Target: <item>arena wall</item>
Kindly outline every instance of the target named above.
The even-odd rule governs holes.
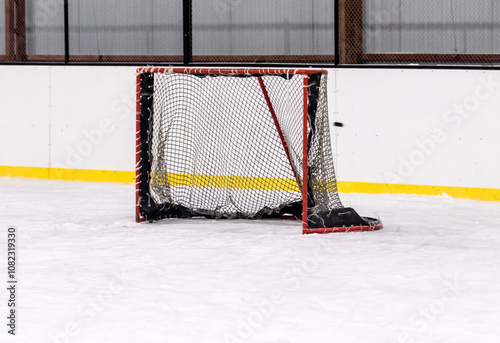
[[[343,127],[332,127],[332,138],[340,190],[344,192],[439,194],[445,193],[456,197],[487,200],[500,200],[500,158],[498,152],[500,145],[500,71],[405,69],[329,69],[329,103],[331,120],[344,123]],[[0,116],[0,176],[46,178],[51,179],[114,182],[134,182],[135,156],[135,67],[87,66],[0,66],[0,76],[3,81],[0,101],[3,105]]]

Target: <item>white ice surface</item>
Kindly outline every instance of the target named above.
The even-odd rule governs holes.
[[[373,232],[302,236],[300,223],[289,221],[244,221],[168,220],[151,224],[134,224],[134,189],[133,185],[0,178],[0,279],[0,342],[108,342],[112,343],[183,342],[315,342],[363,343],[416,342],[500,342],[500,203],[456,199],[439,196],[341,194],[343,202],[367,217],[377,211],[385,225],[384,230]],[[16,225],[18,237],[18,284],[17,337],[7,335],[7,298],[6,245],[8,225]]]

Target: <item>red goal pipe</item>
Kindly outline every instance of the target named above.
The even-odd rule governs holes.
[[[322,70],[293,69],[281,69],[255,68],[251,69],[241,68],[204,68],[188,67],[184,68],[180,67],[146,67],[144,68],[138,68],[136,73],[178,73],[201,74],[293,74],[297,74],[308,75],[321,73],[326,75],[326,71]]]
[[[135,191],[136,211],[136,222],[144,221],[144,218],[141,218],[140,212],[139,201],[139,184],[140,172],[141,146],[141,138],[140,134],[141,126],[141,105],[140,101],[141,97],[141,75],[137,73],[136,80],[137,84],[136,85],[136,160],[135,169],[136,175],[135,179],[136,183]]]
[[[307,77],[304,77],[303,84],[303,164],[302,187],[302,212],[303,234],[305,234],[308,227],[308,166],[308,86],[309,86]]]
[[[262,90],[264,96],[268,107],[272,117],[280,138],[284,149],[292,170],[295,178],[298,184],[299,189],[301,189],[301,183],[296,170],[291,159],[289,151],[284,135],[282,131],[274,109],[262,77],[258,77],[258,81]]]
[[[378,223],[373,225],[355,226],[340,227],[326,228],[317,228],[309,229],[307,228],[303,229],[303,234],[313,234],[336,233],[355,232],[368,231],[372,231],[379,230],[383,228],[383,224],[382,223]]]

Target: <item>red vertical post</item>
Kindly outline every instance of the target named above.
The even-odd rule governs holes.
[[[16,8],[15,18],[16,24],[16,33],[15,31],[16,39],[16,57],[18,61],[26,61],[26,0],[15,0]]]
[[[141,75],[139,72],[136,77],[136,130],[136,162],[135,167],[136,177],[135,181],[136,181],[135,193],[136,197],[136,223],[141,221],[139,206],[139,186],[140,176],[141,168],[140,170],[141,154],[141,137],[140,133],[141,129],[141,83]]]
[[[5,52],[7,61],[24,61],[26,58],[26,32],[25,19],[26,21],[25,12],[25,0],[5,0]]]
[[[339,0],[338,19],[339,17],[339,60],[340,64],[359,64],[362,62],[363,48],[363,0]]]
[[[5,0],[5,53],[7,61],[11,61],[15,60],[15,15],[14,17],[15,11],[15,6],[13,0]]]
[[[258,77],[258,81],[269,109],[271,115],[279,136],[281,140],[286,155],[298,185],[299,189],[301,188],[301,183],[297,173],[296,168],[293,163],[291,158],[287,144],[276,114],[262,77]]]
[[[302,187],[302,199],[303,205],[302,212],[303,234],[307,230],[308,224],[307,225],[308,215],[308,155],[308,93],[309,79],[308,75],[304,75],[303,88],[303,164]]]

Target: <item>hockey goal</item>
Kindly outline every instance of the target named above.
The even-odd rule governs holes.
[[[220,219],[242,218],[247,219],[280,218],[298,219],[302,221],[303,233],[318,233],[375,230],[383,227],[378,219],[359,216],[354,209],[343,207],[338,193],[331,148],[327,100],[327,72],[322,70],[265,69],[175,68],[140,68],[137,74],[136,221],[152,221],[168,218],[204,217]]]

